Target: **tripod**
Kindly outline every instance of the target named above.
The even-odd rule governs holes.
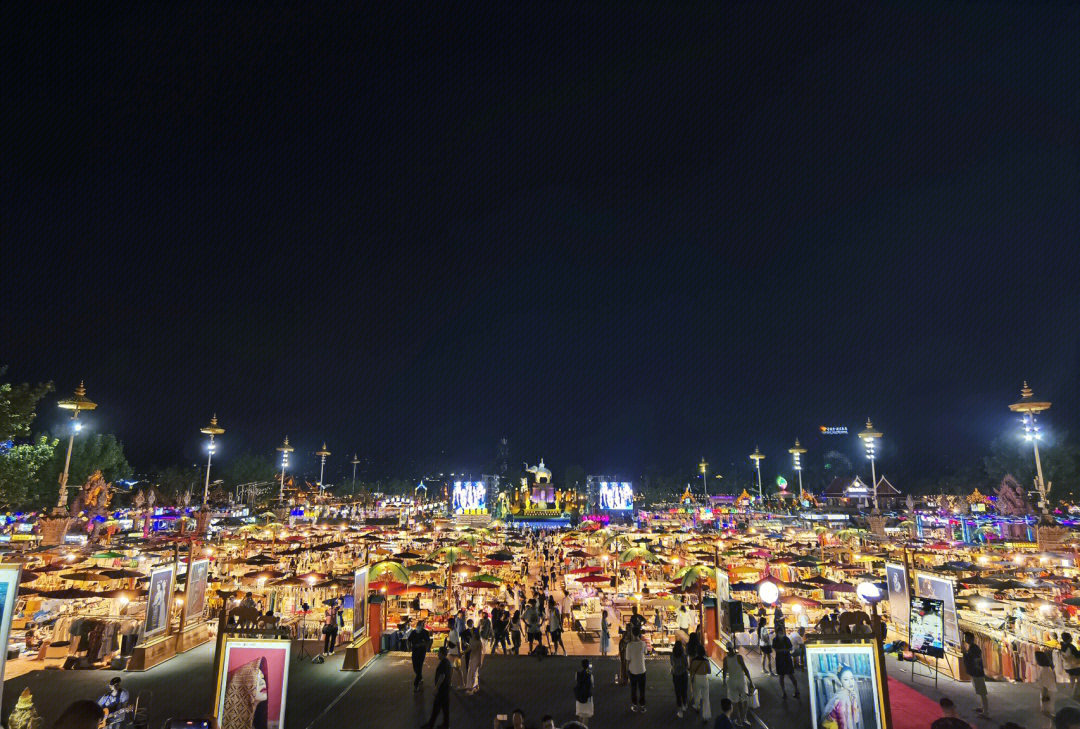
[[[313,662],[322,658],[321,654],[308,656],[306,649],[306,642],[308,630],[308,618],[311,612],[309,608],[308,610],[302,610],[302,616],[298,622],[297,627],[297,635],[300,646],[297,656],[297,660],[301,661],[306,658],[311,658]]]

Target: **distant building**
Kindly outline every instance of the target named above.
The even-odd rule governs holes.
[[[826,503],[837,506],[850,505],[865,508],[873,505],[873,498],[871,489],[858,475],[853,478],[847,477],[837,477],[826,487],[822,495]],[[883,476],[878,480],[877,487],[878,502],[881,508],[897,508],[900,503],[900,492]]]

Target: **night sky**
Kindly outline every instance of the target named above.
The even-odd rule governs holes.
[[[484,470],[505,434],[515,462],[543,457],[558,475],[571,462],[593,472],[691,469],[702,455],[721,469],[750,469],[746,455],[761,445],[766,473],[789,462],[786,450],[797,435],[821,458],[820,424],[858,428],[869,415],[883,432],[882,470],[914,475],[952,459],[972,458],[1015,423],[1007,409],[1025,379],[1055,405],[1045,420],[1049,433],[1080,427],[1080,9],[1072,4],[771,3],[649,5],[348,3],[343,10],[137,5],[108,19],[51,4],[4,10],[3,322],[0,357],[14,380],[54,380],[64,396],[83,378],[98,407],[90,427],[120,436],[135,467],[202,460],[198,430],[215,410],[225,428],[219,459],[245,449],[270,455],[287,432],[301,469],[315,470],[314,450],[326,439],[335,476],[355,451],[384,471]],[[43,405],[42,428],[61,424],[54,397]],[[855,438],[826,443],[858,455]]]

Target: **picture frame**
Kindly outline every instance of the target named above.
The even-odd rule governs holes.
[[[848,717],[847,725],[860,726],[864,729],[886,729],[886,712],[882,682],[886,679],[875,642],[835,641],[806,643],[806,660],[811,709],[811,725],[813,729],[834,729],[838,726],[845,726],[840,715]]]
[[[220,729],[285,729],[285,717],[291,640],[286,638],[250,638],[226,635],[223,640],[215,688],[214,717]]]

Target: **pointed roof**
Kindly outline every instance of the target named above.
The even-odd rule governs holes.
[[[900,491],[893,486],[883,475],[877,482],[877,493],[878,497],[885,496],[895,496],[900,494]]]
[[[842,498],[848,495],[848,491],[853,487],[862,489],[867,496],[870,492],[870,488],[858,475],[853,478],[847,477],[836,477],[824,490],[823,495],[827,497],[838,498]]]

